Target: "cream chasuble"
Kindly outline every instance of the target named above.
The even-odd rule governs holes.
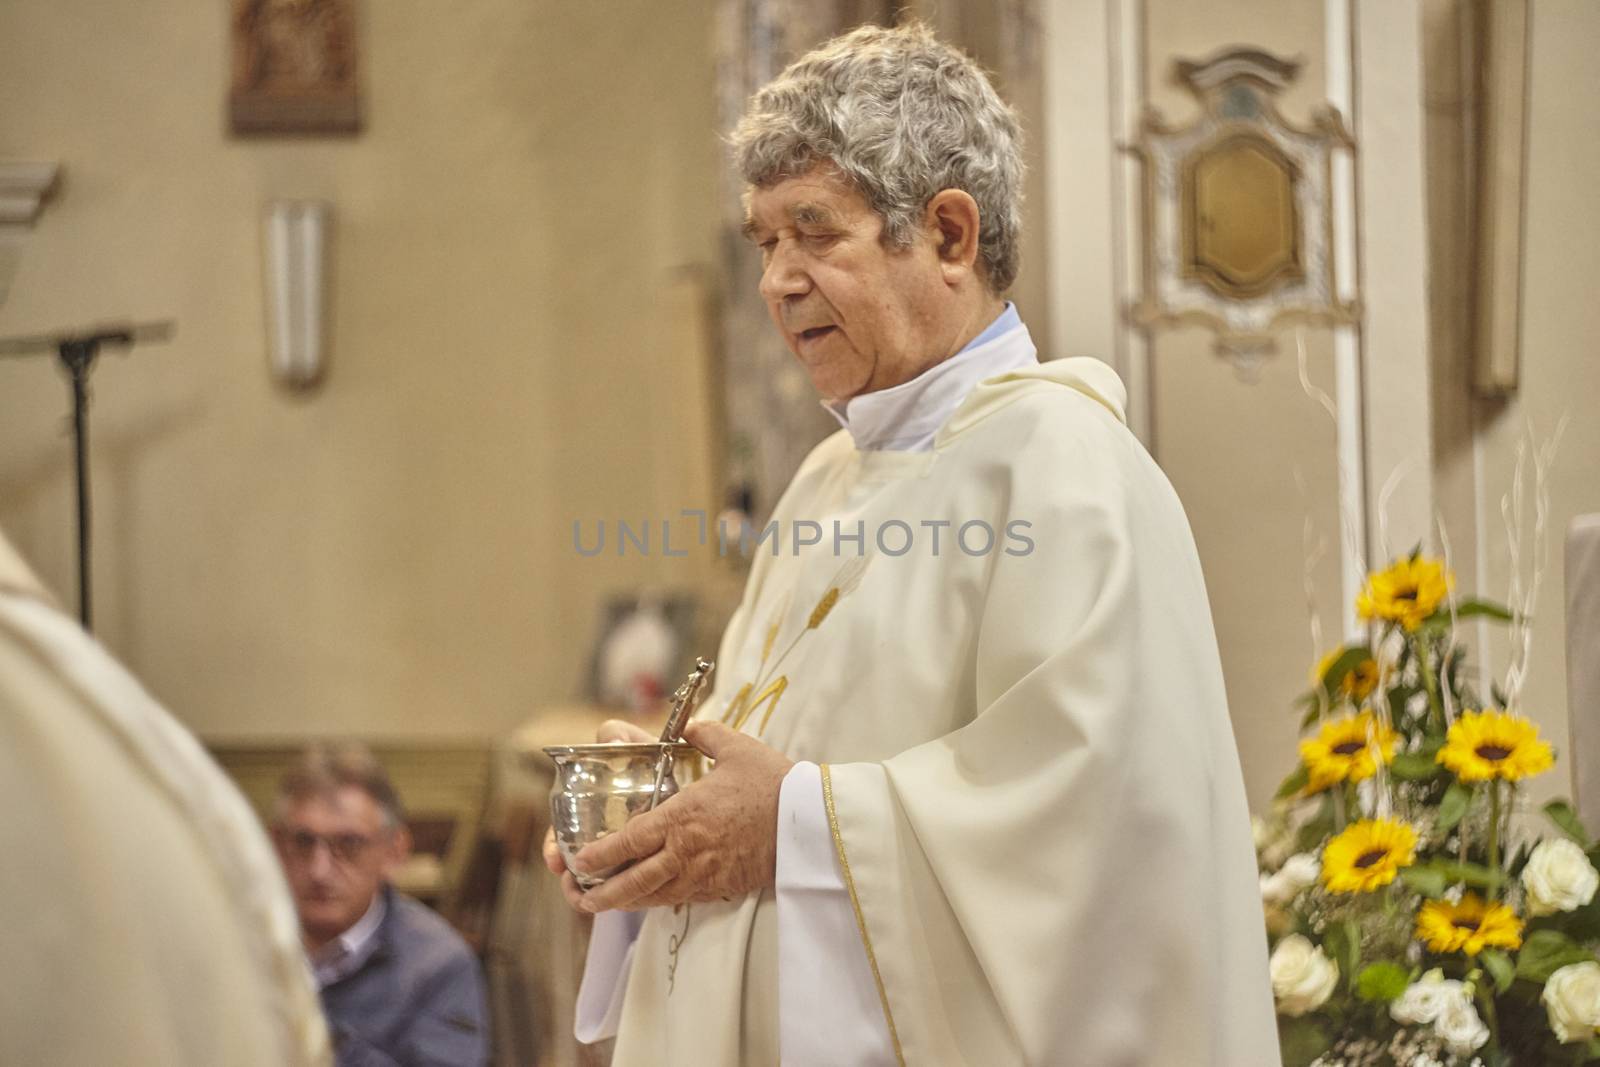
[[[1122,385],[1104,364],[1080,358],[1018,371],[979,384],[938,434],[932,452],[860,452],[843,431],[822,443],[805,462],[776,509],[777,539],[760,544],[744,598],[720,646],[716,687],[699,714],[727,720],[797,759],[822,764],[827,817],[896,1056],[908,1064],[1263,1065],[1278,1063],[1253,847],[1204,586],[1187,522],[1166,479],[1120,421]],[[768,892],[725,903],[652,910],[644,919],[627,978],[614,1064],[778,1064],[776,901]],[[1030,344],[1020,327],[1006,343]],[[821,973],[784,980],[830,981]]]
[[[320,1067],[333,1063],[328,1035],[301,945],[298,920],[272,849],[244,798],[189,733],[166,713],[75,621],[58,611],[0,534],[0,856],[0,959],[8,969],[6,994],[0,997],[0,1065],[64,1067]]]

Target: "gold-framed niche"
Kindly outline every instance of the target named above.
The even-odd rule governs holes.
[[[1153,107],[1144,110],[1138,143],[1126,147],[1141,160],[1143,173],[1142,292],[1126,309],[1131,323],[1148,332],[1164,326],[1199,324],[1214,332],[1216,351],[1248,375],[1275,350],[1274,333],[1285,324],[1344,324],[1358,321],[1358,300],[1340,300],[1335,284],[1332,226],[1332,174],[1335,152],[1353,152],[1355,146],[1336,108],[1319,107],[1310,127],[1295,126],[1280,115],[1275,100],[1297,78],[1301,64],[1251,48],[1225,49],[1202,61],[1176,60],[1174,78],[1193,93],[1201,105],[1201,116],[1183,127],[1173,127]]]

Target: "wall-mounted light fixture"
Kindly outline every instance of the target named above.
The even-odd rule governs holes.
[[[0,162],[0,304],[4,304],[12,281],[19,267],[23,246],[42,205],[56,187],[60,169],[58,163]]]
[[[267,204],[264,227],[265,272],[269,345],[269,366],[273,378],[289,389],[306,389],[316,384],[325,372],[331,223],[332,207],[323,201],[279,200]]]

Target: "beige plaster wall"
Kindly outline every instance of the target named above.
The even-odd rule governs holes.
[[[688,585],[710,565],[702,559],[578,558],[572,547],[572,520],[656,517],[714,503],[704,343],[695,321],[697,290],[682,266],[714,262],[716,143],[709,6],[495,0],[464,6],[393,0],[361,4],[368,127],[358,138],[237,140],[224,133],[228,4],[162,0],[113,5],[84,0],[11,0],[0,11],[0,158],[60,160],[67,181],[23,244],[0,335],[126,316],[177,319],[176,342],[104,359],[94,377],[93,438],[98,632],[189,725],[210,736],[354,732],[394,735],[489,735],[521,721],[536,705],[574,693],[602,592],[642,582]],[[326,197],[337,210],[332,373],[319,393],[295,398],[273,389],[265,372],[259,221],[263,201],[280,196]],[[0,361],[0,523],[69,603],[73,595],[67,391],[48,363]]]
[[[1151,351],[1153,452],[1179,493],[1191,522],[1207,579],[1235,731],[1252,807],[1265,808],[1277,784],[1293,767],[1299,715],[1291,704],[1305,689],[1315,660],[1305,587],[1309,577],[1327,648],[1339,642],[1341,631],[1338,482],[1335,424],[1300,385],[1294,330],[1280,333],[1278,351],[1253,378],[1243,378],[1213,350],[1211,334],[1197,328],[1157,332]],[[1225,0],[1150,0],[1146,7],[1146,98],[1173,123],[1185,123],[1199,111],[1191,95],[1169,77],[1174,58],[1203,58],[1226,46],[1247,45],[1304,61],[1300,78],[1280,105],[1288,120],[1303,124],[1325,97],[1322,1],[1302,0],[1266,5]],[[1309,378],[1317,389],[1334,394],[1332,339],[1326,328],[1305,329]],[[1307,561],[1320,541],[1323,549],[1307,570]]]
[[[1594,175],[1600,172],[1600,124],[1593,102],[1600,98],[1600,6],[1588,0],[1534,0],[1530,26],[1529,89],[1520,385],[1509,403],[1480,405],[1475,417],[1482,462],[1481,532],[1487,593],[1504,599],[1511,581],[1506,530],[1499,504],[1511,486],[1518,440],[1546,440],[1563,417],[1570,417],[1549,483],[1549,569],[1535,616],[1529,678],[1522,708],[1556,744],[1567,771],[1536,781],[1534,794],[1569,793],[1572,750],[1569,743],[1564,640],[1562,543],[1567,525],[1575,515],[1600,512],[1600,430],[1594,411],[1600,400],[1600,303],[1595,296],[1600,270],[1600,205],[1594,197]],[[1488,656],[1497,677],[1503,672],[1508,653],[1497,631]],[[1530,468],[1523,556],[1532,554],[1532,478]],[[1573,709],[1572,714],[1598,715],[1600,709]]]

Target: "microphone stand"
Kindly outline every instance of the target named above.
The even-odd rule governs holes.
[[[97,327],[87,332],[17,337],[0,339],[0,357],[20,357],[53,353],[70,380],[72,389],[76,484],[79,615],[85,630],[91,629],[91,572],[89,556],[90,508],[87,451],[88,378],[102,345],[113,345],[126,349],[138,341],[166,341],[172,337],[174,325],[170,320],[158,323]]]

